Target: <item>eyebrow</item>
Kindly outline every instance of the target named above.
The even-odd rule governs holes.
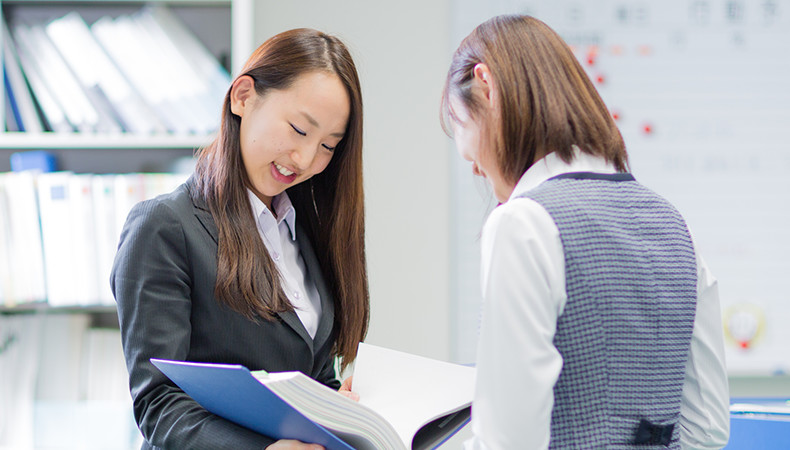
[[[301,111],[300,114],[305,117],[306,120],[313,126],[317,128],[320,128],[320,126],[316,120],[310,115],[307,112]],[[332,133],[331,136],[339,138],[343,138],[345,133],[341,132],[337,132],[339,133]]]

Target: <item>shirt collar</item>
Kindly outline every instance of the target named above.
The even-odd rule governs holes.
[[[522,176],[516,185],[509,199],[516,198],[533,189],[548,179],[561,174],[575,172],[617,173],[615,166],[599,156],[592,155],[582,152],[579,148],[574,146],[572,159],[570,163],[567,163],[560,158],[556,152],[551,153],[534,163]]]
[[[291,201],[286,192],[283,192],[272,198],[272,205],[277,217],[276,224],[279,226],[284,220],[289,230],[292,240],[296,241],[296,231],[295,227],[296,219],[295,217],[296,213]],[[261,214],[265,211],[269,211],[269,208],[249,189],[247,189],[248,195],[256,222],[260,221]]]

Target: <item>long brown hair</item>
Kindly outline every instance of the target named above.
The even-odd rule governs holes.
[[[254,81],[257,94],[263,96],[271,90],[287,89],[301,74],[317,71],[339,76],[350,98],[350,113],[346,131],[326,169],[308,180],[288,189],[298,219],[314,248],[321,267],[322,274],[335,298],[335,354],[342,357],[342,369],[355,359],[358,344],[366,335],[369,318],[369,297],[365,253],[363,180],[362,175],[362,110],[361,89],[355,65],[345,45],[337,38],[312,29],[294,29],[274,36],[261,45],[249,58],[239,76],[249,75]],[[259,235],[247,194],[249,183],[241,156],[239,132],[241,119],[231,112],[231,87],[225,96],[221,122],[216,139],[199,152],[195,173],[195,195],[205,199],[218,228],[218,266],[215,293],[218,300],[253,320],[258,316],[266,320],[275,320],[275,313],[294,310],[283,290],[279,273]]]
[[[574,145],[589,154],[602,156],[622,172],[628,171],[627,155],[622,137],[602,99],[568,46],[552,29],[538,19],[522,15],[505,15],[492,18],[478,26],[461,43],[453,56],[442,95],[441,112],[442,126],[450,134],[449,120],[458,120],[450,105],[450,98],[459,100],[473,118],[486,124],[482,130],[484,138],[488,137],[487,145],[494,149],[498,166],[506,180],[515,184],[536,160],[552,152],[556,153],[566,162],[572,161]],[[494,79],[495,91],[493,114],[487,116],[477,95],[473,94],[473,69],[479,63],[486,64]]]

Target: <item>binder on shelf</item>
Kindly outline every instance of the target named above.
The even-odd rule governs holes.
[[[115,202],[115,223],[116,229],[115,234],[119,239],[127,217],[133,206],[146,198],[145,182],[145,178],[144,174],[134,173],[132,174],[118,174],[115,178],[114,188]]]
[[[188,176],[180,174],[77,174],[65,171],[38,174],[36,180],[39,203],[36,220],[40,220],[40,232],[43,254],[44,280],[41,285],[46,285],[46,298],[51,306],[62,307],[97,305],[115,305],[109,286],[110,273],[122,227],[129,211],[138,202],[171,191]],[[32,172],[21,172],[31,176]]]
[[[194,123],[189,123],[190,112],[183,111],[178,102],[179,89],[184,85],[185,81],[179,74],[163,71],[170,64],[159,51],[150,51],[160,48],[160,43],[154,42],[149,38],[146,30],[136,26],[129,16],[123,15],[116,18],[104,17],[95,22],[91,27],[93,34],[140,94],[151,107],[168,130],[176,134],[189,134],[193,132]]]
[[[17,53],[6,58],[21,69],[8,74],[8,101],[0,97],[0,116],[7,108],[10,128],[26,131],[47,131],[93,133],[127,132],[140,135],[171,133],[179,135],[208,135],[216,131],[224,94],[230,82],[229,74],[194,34],[164,5],[144,6],[135,13],[101,17],[90,26],[77,11],[73,11],[46,23],[28,23],[23,20],[12,20],[9,25],[6,53]]]
[[[187,58],[198,73],[199,79],[208,81],[208,93],[207,104],[208,110],[212,112],[216,111],[218,116],[219,112],[218,106],[222,104],[226,92],[231,82],[230,74],[189,29],[167,7],[148,5],[145,11],[183,52],[188,56]],[[218,117],[212,126],[216,126]]]
[[[23,130],[16,103],[10,88],[7,72],[4,67],[2,71],[3,85],[3,93],[5,93],[2,100],[3,108],[0,112],[0,126],[4,125],[4,129],[7,131],[14,132]]]
[[[94,175],[92,181],[92,191],[94,206],[94,216],[97,252],[97,269],[96,273],[99,281],[98,297],[101,304],[110,305],[115,304],[109,282],[113,262],[118,244],[118,240],[115,210],[115,174]]]
[[[14,108],[14,114],[16,115],[17,131],[21,131],[35,133],[42,132],[44,128],[38,115],[34,101],[22,71],[19,59],[9,31],[6,22],[2,21],[2,37],[3,65],[6,95],[14,101],[9,102]]]
[[[152,363],[207,410],[250,429],[277,439],[291,439],[320,444],[329,450],[344,449],[419,449],[436,448],[466,424],[470,419],[475,369],[361,343],[354,371],[354,391],[360,395],[359,403],[349,399],[299,372],[267,373],[263,371],[251,372],[244,366],[185,362],[151,359]]]
[[[71,172],[52,172],[40,174],[38,180],[39,209],[45,266],[47,299],[51,306],[73,306],[79,304],[80,300],[77,294],[76,277],[76,265],[74,259],[74,237],[69,218],[71,217],[70,184]]]
[[[43,70],[39,67],[39,63],[34,50],[30,48],[30,43],[25,39],[27,35],[26,27],[20,24],[13,30],[12,38],[16,45],[17,54],[24,73],[29,83],[33,95],[40,106],[46,122],[46,129],[56,132],[68,133],[76,130],[69,121],[60,103],[42,75]]]
[[[0,372],[0,398],[2,398],[2,414],[0,414],[0,448],[9,449],[35,448],[34,430],[35,426],[34,413],[37,394],[38,371],[43,357],[39,357],[42,347],[42,337],[45,325],[43,315],[24,314],[26,315],[0,315]]]
[[[70,213],[66,219],[70,224],[72,255],[72,264],[74,268],[74,277],[71,281],[74,287],[75,303],[82,305],[95,305],[100,304],[99,295],[98,260],[97,237],[95,223],[94,206],[92,190],[93,182],[93,174],[72,174],[68,181]]]
[[[0,33],[0,77],[2,77],[2,82],[0,90],[0,132],[7,131],[18,131],[18,127],[16,117],[13,117],[13,112],[12,99],[8,98],[9,85],[7,73],[5,67],[5,53],[3,45],[5,41],[4,36]],[[0,11],[0,27],[5,27],[5,22],[3,18],[2,11]]]
[[[166,130],[159,122],[137,92],[132,87],[96,40],[87,24],[77,12],[72,12],[62,17],[54,20],[46,25],[46,31],[65,60],[73,70],[82,87],[99,103],[106,105],[107,111],[115,116],[125,131],[140,134],[162,133]]]
[[[83,348],[84,360],[84,365],[81,378],[81,397],[89,401],[129,401],[128,374],[123,354],[120,331],[116,329],[89,328],[85,332]]]
[[[11,277],[10,285],[4,285],[5,301],[7,306],[46,300],[45,280],[42,239],[39,225],[38,206],[35,173],[30,171],[24,172],[11,172],[2,174],[5,197],[5,205],[8,209],[7,220],[6,239]]]
[[[39,151],[32,151],[16,152],[11,154],[10,161],[12,171],[17,172],[28,170],[33,170],[41,172],[52,172],[56,170],[56,158],[51,152],[37,150]]]
[[[35,60],[41,76],[62,109],[68,121],[80,132],[112,131],[112,127],[106,117],[101,117],[92,104],[71,71],[55,48],[44,30],[43,25],[38,24],[28,25],[18,23],[13,25],[11,30],[17,45],[25,47],[27,55]],[[117,123],[114,129],[118,130]]]
[[[166,8],[161,6],[147,6],[130,17],[140,30],[146,30],[151,42],[160,43],[164,60],[167,64],[163,66],[172,76],[180,76],[183,81],[180,85],[177,104],[193,126],[193,131],[199,134],[208,134],[214,131],[217,125],[224,92],[230,81],[228,77],[225,87],[219,95],[213,92],[211,76],[216,75],[215,71],[205,74],[201,59],[205,55],[198,49],[202,48],[208,53],[196,37],[181,25],[178,33],[163,26],[162,22],[171,27],[178,27],[179,22]]]
[[[7,203],[7,197],[5,189],[5,177],[0,174],[0,306],[5,305],[7,298],[10,304],[13,293],[11,290],[13,281],[13,275],[11,271],[12,264],[10,252],[10,247],[12,240],[10,225],[10,210]]]

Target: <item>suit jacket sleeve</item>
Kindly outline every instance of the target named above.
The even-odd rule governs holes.
[[[193,284],[187,254],[184,223],[170,205],[156,200],[140,203],[130,212],[122,234],[111,277],[111,284],[118,306],[124,351],[130,376],[130,385],[135,417],[148,445],[165,448],[264,448],[274,440],[255,433],[208,412],[177,387],[150,363],[149,358],[153,356],[185,361],[189,352],[191,328],[191,308],[190,295]]]

